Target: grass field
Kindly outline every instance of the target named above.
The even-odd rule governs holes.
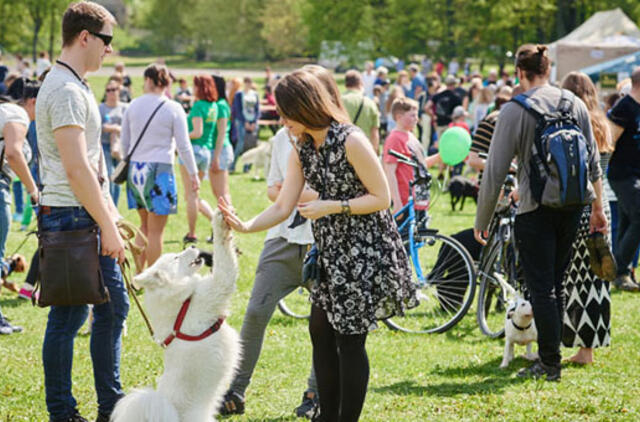
[[[636,324],[637,297],[613,292],[612,326],[613,346],[597,352],[597,364],[586,368],[571,367],[564,370],[562,383],[525,381],[515,378],[515,372],[526,364],[522,358],[516,359],[508,370],[498,370],[504,343],[483,338],[471,313],[446,334],[426,336],[409,335],[392,332],[383,326],[369,335],[368,345],[371,367],[369,391],[361,421],[486,420],[554,420],[575,421],[638,420],[640,384],[637,374],[638,352],[640,337]],[[247,395],[247,411],[244,416],[231,418],[238,421],[280,421],[295,420],[292,411],[301,398],[310,366],[310,344],[305,321],[289,319],[276,311],[267,331],[263,352]],[[48,310],[36,308],[5,291],[0,298],[1,309],[15,323],[25,326],[25,333],[0,337],[0,421],[47,421],[40,352]],[[128,318],[128,334],[123,341],[122,378],[125,389],[153,384],[162,369],[162,349],[152,342],[136,308],[132,307]],[[236,235],[236,243],[244,254],[239,258],[240,274],[229,323],[239,330],[249,295],[264,234]],[[87,336],[79,336],[76,341],[73,372],[74,390],[81,412],[89,418],[97,415]],[[231,178],[233,199],[242,217],[250,217],[268,205],[264,182],[256,182],[246,175],[236,175]],[[449,234],[471,225],[474,207],[452,214],[445,196],[435,206],[433,224]],[[166,231],[165,251],[180,250],[180,240],[185,233],[184,204],[181,200],[178,215],[171,217]],[[6,251],[12,252],[25,236],[13,225]],[[203,240],[210,233],[205,220],[201,216],[198,225],[198,237]],[[29,258],[37,243],[32,237],[20,251]],[[119,207],[129,220],[137,222],[137,216],[126,209],[122,199]],[[209,184],[205,181],[202,192],[207,199],[212,200]]]

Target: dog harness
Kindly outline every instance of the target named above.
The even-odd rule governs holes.
[[[226,318],[220,317],[212,326],[199,335],[195,336],[188,335],[181,332],[180,329],[190,305],[191,299],[189,296],[183,303],[177,317],[171,334],[167,336],[161,344],[161,347],[166,348],[176,338],[186,341],[198,341],[206,338],[218,331]]]

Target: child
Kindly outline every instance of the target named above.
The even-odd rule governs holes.
[[[430,156],[425,158],[422,146],[413,133],[418,121],[418,103],[411,99],[403,97],[394,100],[391,107],[391,114],[396,123],[396,128],[390,132],[384,143],[383,166],[390,186],[392,202],[392,213],[396,213],[408,202],[409,192],[409,183],[414,179],[414,170],[410,165],[398,162],[397,158],[389,154],[389,150],[393,150],[407,156],[415,155],[422,164],[427,168],[442,162],[439,153]],[[415,205],[417,209],[426,209],[428,204]]]
[[[456,106],[453,111],[451,116],[452,121],[449,125],[449,127],[461,127],[470,133],[469,127],[465,119],[469,116],[465,110],[463,106]]]

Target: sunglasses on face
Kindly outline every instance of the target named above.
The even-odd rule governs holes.
[[[118,88],[107,88],[106,90],[107,94],[109,92],[114,92],[118,91]]]
[[[106,47],[107,46],[110,44],[113,38],[113,35],[108,35],[90,31],[87,31],[91,34],[96,37],[101,39]]]

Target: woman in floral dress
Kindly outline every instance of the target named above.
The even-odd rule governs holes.
[[[369,374],[369,367],[365,344],[367,333],[377,326],[377,320],[403,314],[404,310],[417,304],[409,266],[400,237],[389,211],[390,193],[382,168],[366,136],[356,127],[348,123],[348,116],[335,105],[323,84],[311,73],[299,70],[284,77],[275,88],[278,111],[289,131],[298,141],[291,156],[282,190],[275,204],[248,222],[242,222],[222,200],[220,206],[228,224],[239,232],[255,232],[264,230],[284,220],[296,206],[302,216],[313,220],[313,232],[319,251],[323,277],[313,286],[311,295],[312,307],[310,322],[314,364],[318,383],[321,414],[317,421],[358,421],[365,398]],[[321,194],[319,199],[304,203],[297,202],[305,183]]]

